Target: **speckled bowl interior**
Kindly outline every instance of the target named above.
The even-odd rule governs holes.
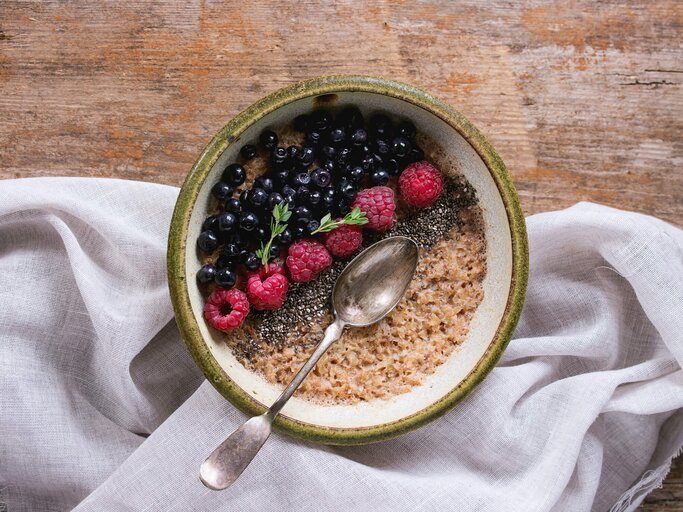
[[[322,103],[335,106],[356,105],[366,114],[383,111],[412,120],[419,131],[429,137],[445,151],[447,160],[461,172],[476,190],[485,223],[487,273],[483,283],[484,298],[471,323],[469,335],[447,361],[410,392],[385,400],[376,400],[350,405],[320,405],[294,396],[284,408],[275,426],[280,430],[310,440],[335,444],[356,444],[386,439],[421,425],[445,412],[459,401],[481,381],[499,358],[511,335],[522,305],[527,276],[528,262],[525,226],[517,197],[504,165],[488,142],[463,116],[424,92],[403,84],[367,77],[323,77],[291,86],[261,100],[235,118],[212,140],[194,166],[183,187],[174,214],[169,240],[169,283],[179,326],[196,361],[217,389],[237,406],[251,414],[259,413],[277,397],[281,389],[243,367],[216,333],[208,328],[202,318],[203,298],[193,278],[200,265],[195,243],[209,204],[211,186],[216,182],[225,166],[237,159],[239,148],[245,143],[255,141],[263,128],[285,126],[298,114],[305,113]]]

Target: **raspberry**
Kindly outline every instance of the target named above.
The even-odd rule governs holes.
[[[399,178],[399,186],[403,197],[407,203],[413,206],[421,208],[431,205],[437,200],[443,189],[443,178],[440,171],[430,163],[424,160],[408,165]]]
[[[234,288],[229,290],[221,289],[217,289],[209,296],[204,307],[204,317],[211,327],[223,331],[229,331],[240,327],[249,312],[249,302],[245,293]]]
[[[337,228],[325,234],[325,245],[332,256],[343,258],[347,258],[357,251],[360,247],[362,242],[362,233],[361,228],[357,225],[342,225]]]
[[[270,262],[267,269],[263,266],[259,266],[257,271],[249,272],[246,291],[248,299],[255,309],[260,310],[276,310],[280,308],[284,302],[289,286],[283,265],[275,262]]]
[[[395,208],[394,193],[391,188],[384,186],[376,186],[359,191],[351,207],[359,207],[366,215],[368,219],[367,227],[373,230],[380,232],[388,231],[392,227]]]
[[[292,244],[289,248],[288,256],[286,261],[291,277],[294,282],[308,282],[316,279],[323,270],[330,266],[332,262],[332,258],[326,248],[319,241],[312,239],[302,239]]]

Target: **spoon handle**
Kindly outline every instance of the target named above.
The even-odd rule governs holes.
[[[323,340],[318,345],[313,353],[275,402],[270,407],[266,414],[271,420],[274,419],[292,395],[331,345],[339,339],[343,331],[344,326],[344,322],[336,318],[334,322],[327,327]]]

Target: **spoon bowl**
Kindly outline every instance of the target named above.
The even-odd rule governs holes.
[[[332,300],[334,314],[347,325],[357,327],[368,326],[382,319],[393,309],[403,296],[410,283],[418,261],[418,248],[414,241],[406,237],[398,236],[382,240],[368,248],[356,257],[341,273],[333,289]]]

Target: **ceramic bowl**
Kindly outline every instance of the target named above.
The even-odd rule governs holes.
[[[203,298],[193,277],[200,266],[195,242],[206,214],[212,186],[228,163],[236,160],[240,147],[248,141],[254,141],[265,127],[278,127],[321,104],[329,106],[357,105],[366,114],[379,110],[412,120],[419,130],[438,144],[476,190],[483,213],[487,246],[487,274],[483,283],[485,296],[470,325],[469,335],[455,353],[420,385],[389,400],[375,400],[352,405],[323,406],[295,397],[291,399],[275,422],[275,429],[307,440],[329,444],[361,444],[387,439],[421,426],[450,410],[479,384],[495,365],[510,339],[522,308],[528,273],[528,253],[525,226],[517,195],[502,160],[483,136],[464,116],[431,95],[411,86],[383,79],[361,76],[332,76],[317,78],[288,86],[258,101],[230,121],[211,141],[198,158],[180,191],[171,224],[168,249],[168,273],[170,290],[178,325],[192,355],[209,380],[222,395],[247,414],[261,414],[278,396],[280,388],[244,368],[235,358],[228,347],[207,326],[202,318]]]

